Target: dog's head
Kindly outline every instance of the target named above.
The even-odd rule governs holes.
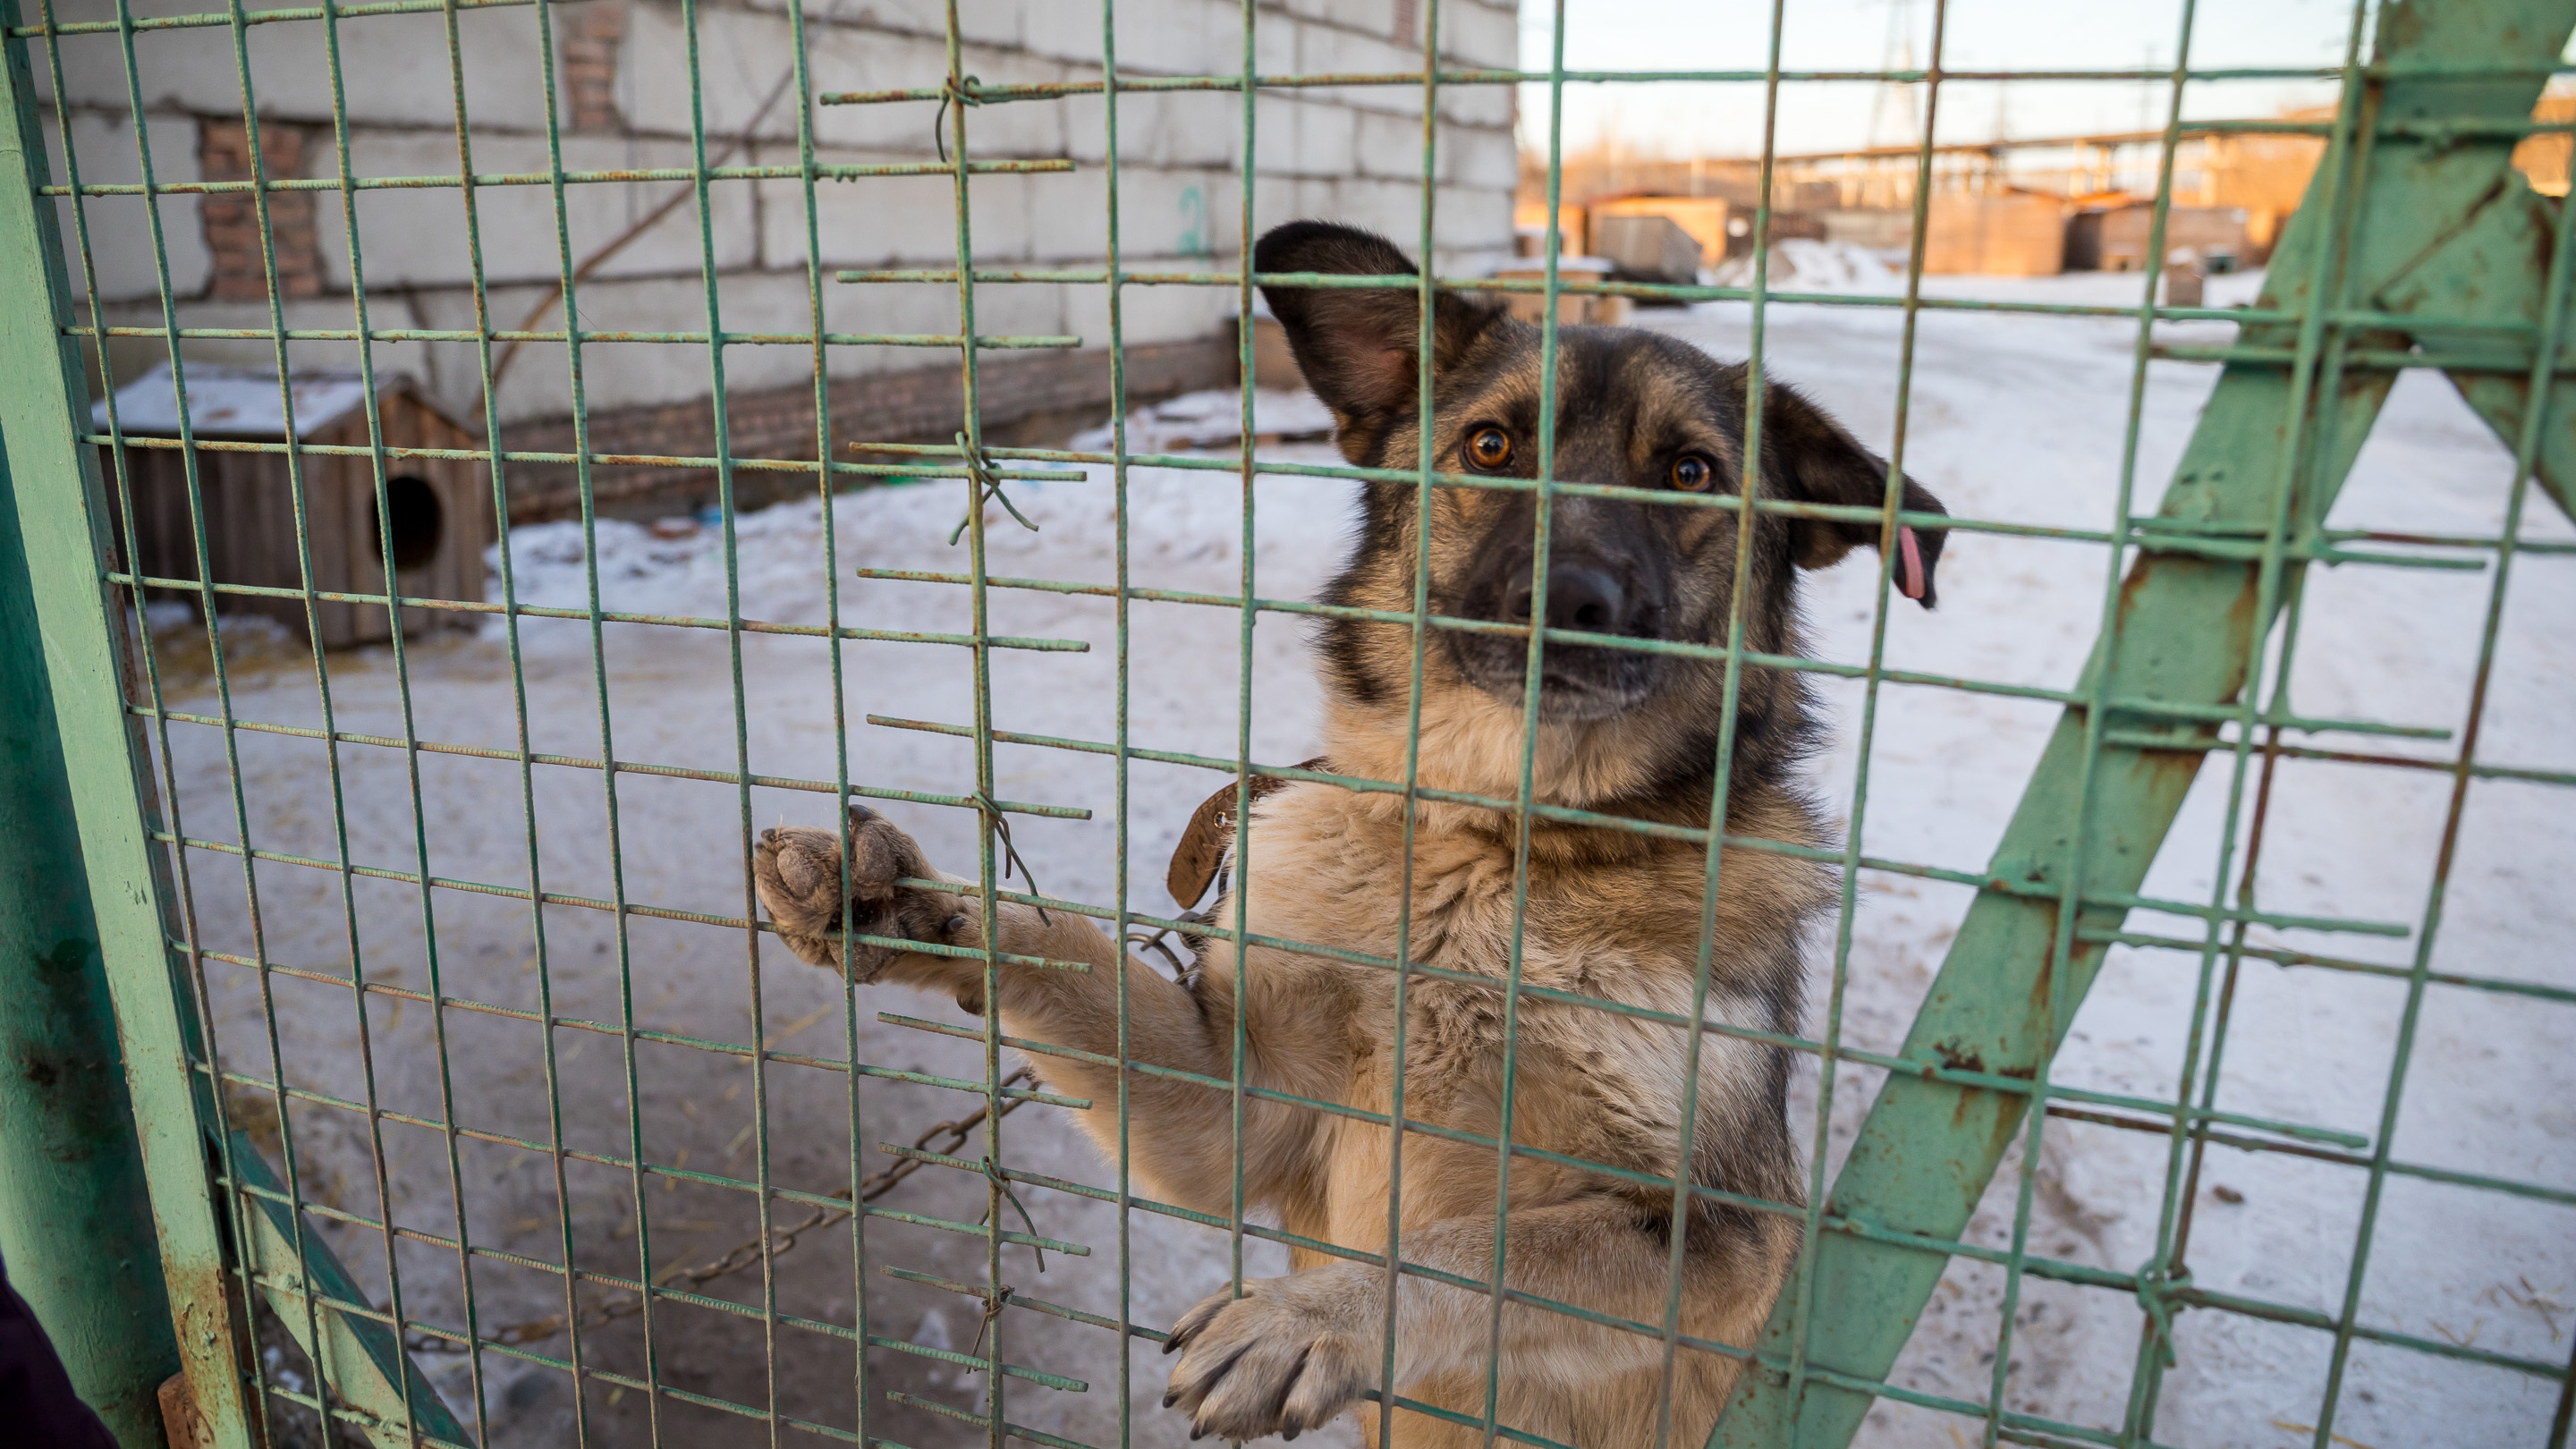
[[[1858,545],[1880,543],[1878,521],[1761,514],[1748,527],[1737,510],[1558,494],[1552,499],[1542,610],[1549,629],[1723,646],[1729,633],[1738,553],[1750,550],[1743,637],[1754,652],[1796,652],[1798,569],[1830,566]],[[1746,373],[1667,336],[1635,329],[1560,327],[1557,352],[1553,476],[1558,484],[1607,485],[1680,494],[1736,494],[1745,475]],[[1709,766],[1723,703],[1724,663],[1714,660],[1552,640],[1543,650],[1541,796],[1564,800],[1625,795]],[[1354,465],[1405,470],[1420,466],[1419,314],[1416,290],[1274,286],[1263,289],[1308,383],[1336,415],[1339,448]],[[1433,305],[1431,463],[1438,472],[1530,481],[1538,475],[1542,333],[1489,300],[1442,292]],[[1494,763],[1516,760],[1528,652],[1526,635],[1435,628],[1425,655],[1425,777],[1502,784]],[[1432,490],[1427,586],[1432,613],[1510,625],[1532,623],[1537,500],[1532,491],[1449,485]],[[1771,382],[1762,407],[1760,497],[1784,502],[1881,508],[1890,469],[1812,402]],[[1326,594],[1326,602],[1409,613],[1420,537],[1414,488],[1371,483],[1356,551]],[[1324,626],[1324,650],[1343,735],[1363,716],[1405,713],[1413,651],[1407,627],[1334,618]],[[1412,264],[1386,239],[1340,225],[1299,221],[1268,232],[1254,252],[1258,272],[1411,276]],[[1794,757],[1807,730],[1796,676],[1748,669],[1740,689],[1738,749]],[[1894,573],[1899,590],[1930,608],[1943,533],[1905,529]],[[1904,479],[1903,509],[1943,512],[1927,489]]]

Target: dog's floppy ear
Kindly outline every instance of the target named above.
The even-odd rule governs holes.
[[[1278,319],[1308,385],[1334,412],[1347,434],[1407,410],[1418,394],[1419,299],[1414,288],[1370,289],[1268,286],[1262,290],[1273,315]],[[1264,235],[1254,247],[1254,270],[1267,274],[1298,272],[1402,276],[1415,276],[1413,264],[1386,238],[1343,225],[1309,220],[1283,224]],[[1434,303],[1434,368],[1450,365],[1505,309],[1444,291]]]
[[[1767,485],[1795,501],[1879,509],[1884,505],[1889,463],[1863,446],[1822,409],[1787,385],[1768,385],[1762,426]],[[1807,568],[1830,567],[1856,546],[1879,544],[1882,528],[1876,520],[1790,519],[1797,564]],[[1898,591],[1929,609],[1936,604],[1935,573],[1947,531],[1900,525],[1893,579]],[[1908,512],[1946,514],[1944,504],[1909,476],[1903,480],[1901,509]]]

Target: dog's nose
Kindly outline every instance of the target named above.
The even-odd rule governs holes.
[[[1579,562],[1552,565],[1547,578],[1547,627],[1598,633],[1618,632],[1625,621],[1627,593],[1617,576],[1596,564]],[[1504,604],[1509,622],[1526,623],[1531,615],[1531,590],[1525,577],[1511,587]]]

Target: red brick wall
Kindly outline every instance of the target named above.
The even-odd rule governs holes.
[[[218,300],[259,300],[268,297],[256,199],[248,192],[208,194],[199,207],[204,237],[212,257],[213,273],[209,295]],[[317,193],[272,191],[267,198],[281,300],[322,296],[324,277],[317,232]],[[248,128],[238,119],[203,118],[199,124],[199,163],[203,180],[238,181],[252,178]],[[309,133],[304,127],[263,121],[260,133],[262,159],[269,180],[302,176]]]
[[[623,124],[615,96],[617,50],[628,28],[625,0],[597,0],[572,8],[561,33],[563,123],[576,130],[618,129]]]

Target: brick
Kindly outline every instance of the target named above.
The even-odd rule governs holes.
[[[435,11],[371,16],[339,27],[347,117],[354,123],[452,127],[456,116],[444,17]],[[543,128],[544,90],[534,61],[540,53],[533,7],[507,6],[467,9],[458,15],[458,44],[463,59],[468,111],[477,126],[535,130]],[[152,31],[136,54],[147,106],[239,118],[243,101],[231,30],[220,26]],[[263,117],[326,126],[332,118],[332,75],[320,24],[252,26],[249,42],[252,87]],[[64,47],[66,93],[77,101],[122,109],[128,100],[118,45],[108,37],[98,44]]]
[[[1518,17],[1509,9],[1454,2],[1442,5],[1442,54],[1470,68],[1509,68],[1517,65],[1519,53]]]
[[[561,29],[558,49],[564,73],[563,100],[567,123],[575,130],[617,129],[623,122],[616,91],[618,53],[626,36],[628,13],[625,0],[594,0],[575,9]]]
[[[1509,194],[1516,185],[1519,165],[1517,147],[1509,133],[1448,126],[1442,136],[1441,180]]]
[[[937,177],[818,183],[815,192],[817,228],[824,263],[834,267],[953,266],[955,250],[950,182]],[[762,236],[765,264],[774,268],[802,268],[806,258],[805,204],[801,180],[772,180],[759,183],[767,217]],[[816,159],[826,164],[866,164],[892,159],[884,153],[821,151]],[[974,179],[975,190],[1024,184],[1025,177],[987,176]],[[761,161],[783,163],[794,160],[789,147],[763,147]]]
[[[1420,56],[1418,43],[1410,47],[1399,45],[1382,27],[1373,35],[1321,24],[1307,23],[1296,26],[1294,64],[1300,72],[1315,74],[1419,70]],[[1376,106],[1393,109],[1401,99],[1418,109],[1419,92],[1410,88],[1369,87],[1364,92]]]
[[[1516,88],[1508,85],[1462,85],[1442,88],[1438,107],[1444,122],[1509,132],[1516,118]],[[1496,68],[1510,68],[1514,63],[1507,59]],[[1476,62],[1481,69],[1486,63]]]
[[[1231,167],[1240,144],[1239,101],[1226,93],[1145,93],[1120,98],[1121,160],[1126,167]]]
[[[1368,112],[1351,113],[1356,125],[1355,161],[1358,175],[1418,181],[1421,174],[1422,123],[1419,119]],[[1333,168],[1341,174],[1349,174],[1353,167]]]
[[[1130,171],[1122,174],[1121,223],[1123,248],[1131,258],[1157,257],[1206,259],[1211,256],[1231,256],[1238,247],[1239,192],[1234,174],[1223,170],[1189,171]]]
[[[1192,74],[1234,71],[1240,68],[1240,8],[1213,0],[1175,0],[1158,14],[1131,13],[1122,5],[1118,17],[1118,41],[1121,67],[1141,72]],[[1284,24],[1277,17],[1265,15],[1256,22],[1262,34]],[[1272,70],[1269,52],[1265,51],[1261,69]]]
[[[1381,227],[1410,247],[1418,225],[1419,87],[1265,93],[1261,100],[1257,227],[1317,215]],[[701,13],[710,155],[739,135],[788,61],[788,3],[805,8],[817,90],[933,85],[946,70],[938,0],[728,0]],[[557,0],[552,12],[566,165],[577,168],[687,164],[686,38],[670,5],[621,0]],[[1121,97],[1123,240],[1128,265],[1156,270],[1231,262],[1240,238],[1240,96],[1191,93]],[[1062,104],[985,106],[967,117],[977,156],[1073,156],[1081,169],[1066,175],[978,176],[973,183],[976,250],[987,264],[1097,265],[1104,246],[1102,101],[1088,96]],[[352,167],[360,175],[447,173],[456,165],[441,16],[381,16],[347,35]],[[717,184],[714,264],[727,326],[796,332],[807,326],[805,187],[792,181]],[[474,326],[462,212],[452,189],[360,192],[368,282],[408,326]],[[1507,249],[1514,156],[1510,87],[1444,88],[1439,231],[1444,270]],[[542,96],[530,10],[499,9],[460,15],[478,170],[543,171]],[[820,245],[828,267],[949,264],[954,241],[948,181],[930,177],[820,184]],[[187,325],[263,325],[269,302],[250,197],[164,198],[175,290],[192,297]],[[601,419],[633,420],[634,451],[691,454],[708,446],[704,349],[599,344],[586,351],[586,386]],[[695,330],[706,324],[694,207],[682,205],[580,285],[590,329]],[[1420,44],[1400,39],[1400,0],[1261,0],[1256,19],[1262,70],[1412,69]],[[973,0],[965,66],[990,84],[1087,78],[1098,74],[1099,10],[1079,0]],[[258,27],[250,39],[272,174],[334,175],[324,62],[311,27]],[[342,201],[327,192],[271,196],[279,298],[309,326],[345,326],[349,261]],[[517,326],[559,271],[551,198],[543,186],[479,191],[480,244],[496,325]],[[1237,0],[1119,0],[1121,63],[1128,72],[1231,73],[1242,59]],[[142,60],[153,104],[238,118],[228,32],[157,32]],[[827,163],[930,160],[933,105],[830,107],[813,113]],[[125,320],[155,321],[151,249],[140,198],[101,198],[88,207],[103,292]],[[89,65],[75,46],[64,58],[71,93],[89,181],[132,180],[132,124],[103,117],[125,94],[119,67]],[[985,289],[978,321],[987,332],[1065,332],[1104,342],[1106,297],[1096,286]],[[946,332],[955,322],[947,287],[825,287],[826,326],[837,332]],[[1127,337],[1138,346],[1191,344],[1233,324],[1231,290],[1131,287],[1122,304]],[[802,349],[746,347],[726,354],[734,421],[750,439],[771,428],[764,398],[811,398]],[[577,259],[685,187],[641,183],[573,186],[565,196]],[[529,344],[495,404],[506,426],[571,406],[561,345]],[[182,144],[154,147],[163,180],[248,166],[241,127],[204,135],[196,114],[157,118]],[[953,358],[912,349],[847,348],[832,354],[833,394],[929,368],[954,382]],[[388,346],[460,413],[481,401],[470,343]],[[1509,6],[1442,0],[1444,53],[1485,48],[1514,40]],[[795,109],[782,103],[760,119],[757,145],[731,161],[792,162]],[[1058,364],[1021,355],[988,358],[993,369]],[[612,493],[631,470],[606,470]]]
[[[565,203],[574,258],[584,262],[672,198],[681,198],[673,210],[598,265],[592,274],[602,278],[695,271],[700,251],[696,206],[685,181],[568,185]],[[390,188],[362,191],[357,204],[370,287],[464,285],[469,281],[469,255],[459,194],[451,189]],[[543,186],[479,187],[476,200],[485,275],[490,282],[552,281],[561,270],[551,192]],[[364,129],[351,135],[353,171],[378,176],[453,172],[457,163],[452,133]],[[593,132],[563,137],[566,168],[687,167],[692,153],[679,141],[630,139]],[[719,271],[730,271],[756,261],[751,182],[713,182],[715,255]],[[475,137],[476,168],[494,172],[544,172],[548,160],[542,135],[484,135]],[[331,277],[344,285],[350,269],[336,200],[326,198],[320,247]],[[710,137],[710,162],[726,155],[723,143]],[[754,160],[747,151],[730,157],[735,164]]]
[[[199,209],[204,240],[213,261],[207,295],[219,300],[257,300],[270,295],[262,252],[257,199],[246,193],[226,193],[204,197]],[[316,228],[316,195],[307,191],[268,194],[270,235],[281,298],[311,298],[323,294],[323,275]],[[218,181],[248,180],[252,175],[248,127],[238,120],[206,118],[199,123],[198,165],[202,179]],[[309,135],[307,128],[263,121],[258,139],[267,180],[302,176]]]

